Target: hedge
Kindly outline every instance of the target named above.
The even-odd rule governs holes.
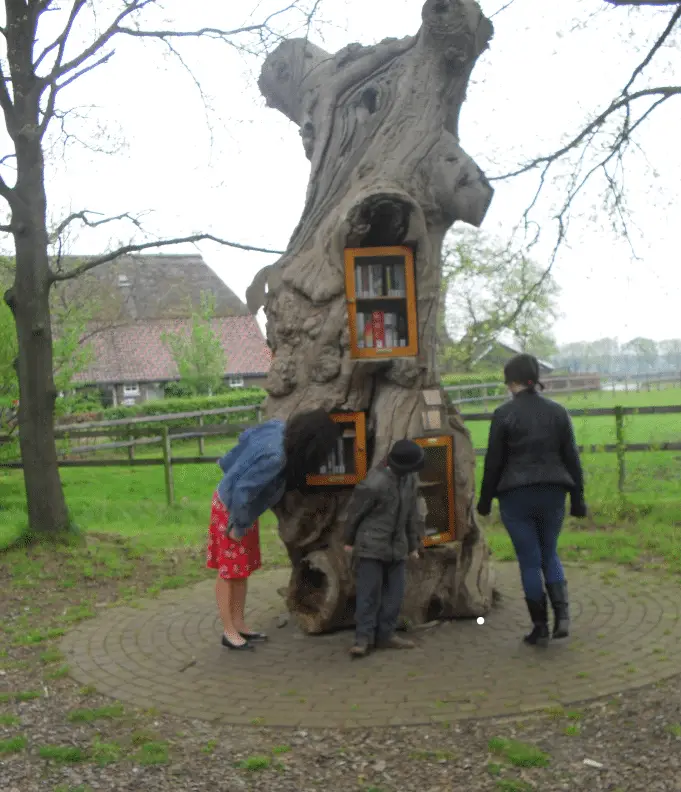
[[[221,395],[206,397],[197,397],[151,400],[137,405],[106,408],[100,416],[103,421],[201,411],[223,408],[262,404],[267,392],[258,388],[244,388]],[[204,416],[204,424],[237,423],[257,420],[257,410],[253,410],[224,415]],[[197,418],[164,422],[169,428],[197,428]],[[158,423],[141,423],[135,428],[158,427]]]

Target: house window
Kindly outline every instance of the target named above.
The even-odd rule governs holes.
[[[140,389],[138,383],[129,383],[123,385],[123,397],[134,397],[140,395]]]
[[[228,384],[230,388],[244,388],[244,380],[243,376],[229,376],[228,379]]]

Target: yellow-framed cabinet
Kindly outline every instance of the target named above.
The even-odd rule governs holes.
[[[425,450],[425,467],[420,473],[420,493],[425,499],[427,510],[425,536],[423,542],[425,547],[451,542],[456,539],[454,484],[453,442],[452,436],[435,436],[431,437],[415,438],[413,440]]]
[[[362,412],[354,413],[332,413],[330,417],[337,423],[341,425],[342,430],[336,447],[325,464],[317,475],[308,475],[306,481],[309,486],[355,486],[367,476],[366,415]]]
[[[350,339],[350,354],[353,359],[365,359],[411,357],[418,355],[418,328],[414,260],[414,251],[405,245],[392,247],[356,248],[345,249],[345,277]]]

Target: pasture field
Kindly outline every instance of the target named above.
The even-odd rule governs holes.
[[[565,559],[605,560],[661,566],[681,572],[681,452],[650,451],[627,454],[624,498],[617,491],[616,455],[590,452],[583,457],[587,480],[587,500],[593,516],[585,522],[568,521],[561,542]],[[61,470],[68,502],[76,523],[86,532],[122,536],[139,552],[161,552],[201,547],[205,540],[211,494],[219,479],[219,469],[211,464],[174,466],[176,506],[166,506],[162,467],[69,468]],[[7,546],[21,533],[26,521],[21,472],[0,470],[0,547]],[[681,403],[681,388],[658,391],[621,393],[576,394],[562,400],[569,409],[622,406],[635,407]],[[681,415],[636,415],[625,418],[626,442],[681,441]],[[597,445],[615,442],[614,417],[584,417],[573,420],[578,442]],[[277,536],[275,519],[270,513],[261,521],[264,560],[270,567],[287,563],[286,553]],[[511,546],[495,515],[484,523],[493,549],[498,558],[511,558]],[[489,425],[485,420],[468,423],[475,447],[485,447]],[[216,458],[234,441],[224,438],[206,443],[206,453]],[[196,442],[188,441],[173,445],[174,454],[196,454]],[[158,456],[160,452],[156,446],[139,450],[138,455]],[[478,458],[477,483],[481,480],[482,460]]]

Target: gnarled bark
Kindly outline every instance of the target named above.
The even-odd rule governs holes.
[[[367,412],[371,465],[383,459],[395,439],[427,435],[422,423],[423,391],[440,387],[436,361],[436,319],[441,280],[441,247],[445,233],[457,219],[478,227],[486,214],[493,192],[483,173],[458,144],[458,118],[472,67],[492,36],[492,27],[473,0],[426,0],[418,35],[369,47],[350,45],[333,56],[304,40],[287,40],[266,60],[259,83],[267,102],[297,124],[312,168],[304,212],[282,259],[257,275],[246,296],[252,312],[264,306],[273,361],[267,385],[269,415],[283,418],[312,407]],[[426,550],[424,559],[410,563],[404,614],[413,624],[440,617],[477,616],[492,606],[492,584],[488,569],[489,553],[473,513],[475,460],[469,435],[456,411],[449,411],[438,434],[452,434],[454,442],[457,543]],[[352,490],[327,490],[311,494],[290,493],[278,510],[281,534],[294,564],[287,602],[306,632],[320,632],[348,624],[352,618],[352,574],[342,548],[342,517]],[[415,249],[419,357],[360,362],[350,357],[343,254],[345,248],[404,244]]]

